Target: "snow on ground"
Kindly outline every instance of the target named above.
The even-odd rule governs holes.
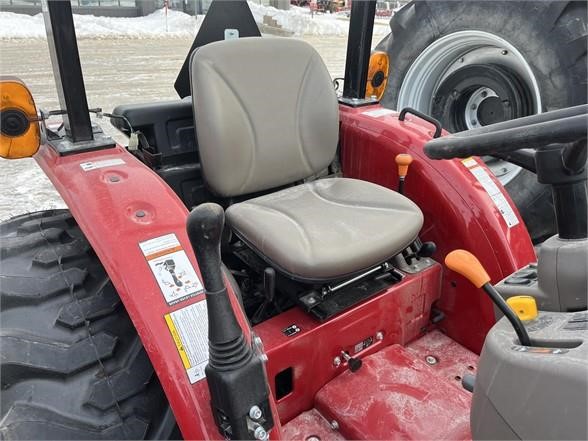
[[[162,8],[149,15],[142,17],[100,17],[74,14],[77,37],[81,39],[125,38],[139,39],[148,38],[193,38],[203,20],[203,16],[192,16],[176,10],[168,10],[167,15]],[[292,6],[289,10],[280,10],[250,1],[249,4],[257,23],[263,23],[264,16],[272,17],[283,29],[297,36],[310,35],[347,35],[349,22],[345,13],[333,14],[311,14],[310,9]],[[0,11],[0,39],[21,39],[25,38],[42,39],[46,37],[42,13],[32,16]],[[386,21],[377,20],[374,29],[376,35],[388,34],[389,30]]]
[[[284,29],[289,31],[298,36],[309,35],[346,35],[348,31],[349,23],[347,12],[332,14],[328,13],[312,14],[309,8],[303,7],[291,6],[289,10],[282,10],[272,7],[264,6],[254,2],[248,1],[250,8],[255,18],[256,22],[261,23],[264,16],[270,16]],[[376,20],[374,28],[374,34],[380,35],[389,33],[388,21]]]
[[[166,17],[165,11],[162,9],[143,17],[98,17],[91,15],[85,15],[73,14],[77,37],[81,39],[120,38],[143,38],[174,37],[178,38],[185,37],[193,38],[204,16],[195,17],[179,11],[169,10]],[[32,16],[7,12],[0,12],[0,39],[46,38],[43,16],[39,14]]]

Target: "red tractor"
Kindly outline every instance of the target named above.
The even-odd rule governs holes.
[[[109,116],[114,125],[130,136],[129,146],[116,145],[91,119],[86,97],[69,2],[47,1],[43,7],[61,110],[38,113],[29,90],[15,78],[1,78],[1,155],[8,158],[34,156],[69,208],[19,216],[0,225],[1,375],[0,435],[5,439],[297,439],[306,441],[353,439],[585,439],[588,383],[586,106],[573,107],[448,135],[437,120],[414,109],[389,110],[365,96],[375,2],[353,2],[343,95],[338,100],[325,65],[312,47],[294,38],[261,38],[246,2],[213,2],[175,85],[183,100],[117,107]],[[506,191],[478,155],[505,154],[552,187],[559,233],[543,243],[538,261],[526,227]],[[63,115],[56,125],[49,117]]]

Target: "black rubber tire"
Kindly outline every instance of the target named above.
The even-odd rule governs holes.
[[[138,336],[107,274],[68,210],[53,210],[19,216],[0,224],[0,304],[1,390],[0,439],[159,439],[179,436],[176,424],[161,386]]]
[[[544,111],[587,103],[587,3],[583,1],[481,1],[477,0],[457,1],[417,0],[408,4],[394,15],[390,23],[391,33],[378,44],[378,49],[387,51],[391,64],[388,85],[382,100],[384,106],[395,109],[403,80],[409,68],[425,48],[441,37],[461,30],[480,30],[490,32],[507,40],[521,52],[533,70],[539,86]],[[556,232],[550,188],[537,183],[533,174],[524,170],[505,186],[524,219],[533,240],[537,243]]]

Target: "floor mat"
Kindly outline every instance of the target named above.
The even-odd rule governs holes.
[[[475,373],[478,356],[438,331],[433,331],[405,347],[394,345],[364,359],[362,368],[355,373],[345,372],[323,387],[315,397],[315,408],[298,416],[283,427],[283,438],[307,441],[353,439],[447,439],[460,440],[471,439],[469,420],[471,396],[461,385],[462,375]]]
[[[469,374],[475,375],[479,356],[465,348],[439,331],[433,331],[406,346],[407,350],[421,360],[425,361],[435,372],[454,384],[461,389],[461,380],[464,375]]]
[[[303,441],[341,441],[345,439],[338,431],[332,428],[330,424],[315,408],[309,411],[304,412],[283,426],[282,427],[282,438],[286,440]]]

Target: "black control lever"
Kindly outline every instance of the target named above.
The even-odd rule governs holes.
[[[489,296],[493,302],[501,311],[509,321],[513,327],[519,339],[521,345],[528,346],[533,346],[527,331],[522,322],[516,314],[490,283],[490,277],[482,266],[478,259],[472,254],[464,250],[454,250],[446,256],[445,263],[448,268],[460,274],[469,280],[472,284],[478,288],[482,288]]]
[[[269,403],[269,390],[261,358],[257,355],[246,341],[243,331],[237,320],[224,283],[221,268],[220,244],[224,223],[224,210],[218,204],[206,203],[197,207],[189,214],[187,222],[187,232],[198,262],[205,289],[208,317],[209,361],[205,369],[214,418],[221,434],[229,439],[256,439],[267,438],[267,433],[273,426],[273,419]]]
[[[407,264],[411,265],[413,259],[427,258],[431,257],[436,253],[437,247],[435,243],[431,241],[423,242],[418,238],[409,246],[408,250],[413,251],[404,254],[405,259]]]
[[[343,351],[341,351],[341,355],[346,362],[347,362],[349,370],[352,372],[356,372],[357,371],[361,368],[362,364],[362,360],[358,358],[351,357],[347,352]]]

